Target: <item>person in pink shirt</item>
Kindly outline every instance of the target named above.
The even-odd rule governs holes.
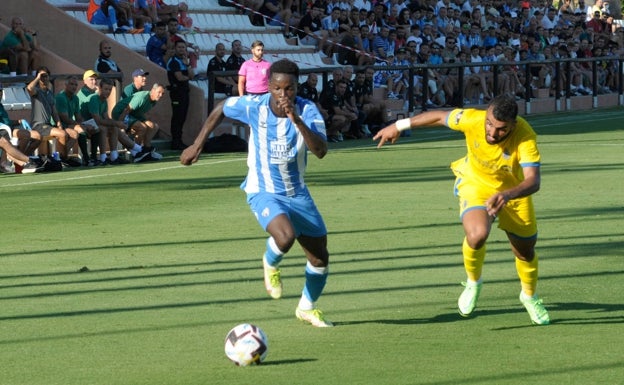
[[[269,76],[269,69],[272,64],[263,59],[264,51],[264,45],[262,41],[257,40],[252,43],[251,48],[252,58],[243,62],[238,73],[238,91],[241,96],[246,94],[255,95],[264,94],[268,92]]]

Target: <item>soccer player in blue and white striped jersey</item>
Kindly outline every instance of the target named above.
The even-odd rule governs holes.
[[[297,239],[306,254],[305,284],[296,312],[297,318],[320,328],[333,326],[315,305],[325,286],[328,274],[329,254],[327,248],[327,230],[304,181],[308,150],[320,159],[327,154],[327,143],[325,123],[321,114],[313,102],[296,96],[300,68],[293,62],[284,58],[272,64],[269,71],[269,93],[261,95],[247,95],[239,97],[231,97],[218,104],[210,114],[193,144],[181,153],[181,164],[190,165],[198,160],[205,142],[211,133],[226,116],[250,125],[248,163],[248,174],[241,187],[247,194],[247,201],[258,222],[269,234],[263,259],[265,286],[270,296],[277,299],[282,297],[282,283],[278,265]]]

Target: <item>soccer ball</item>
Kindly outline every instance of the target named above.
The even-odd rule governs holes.
[[[258,365],[266,358],[268,351],[268,338],[262,329],[254,325],[245,323],[236,326],[228,332],[225,341],[225,355],[238,366],[246,366],[254,364]]]

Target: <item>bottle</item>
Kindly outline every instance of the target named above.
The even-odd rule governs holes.
[[[485,94],[481,93],[480,92],[478,101],[479,105],[482,105],[484,101],[484,95]]]
[[[21,123],[23,129],[30,131],[31,131],[31,127],[28,122],[24,119],[20,119],[20,123]]]

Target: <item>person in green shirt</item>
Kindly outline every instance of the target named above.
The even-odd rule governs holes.
[[[79,99],[77,95],[78,84],[78,80],[76,76],[69,76],[65,82],[65,89],[59,92],[56,96],[56,106],[60,121],[63,127],[68,134],[78,142],[82,156],[82,162],[84,166],[94,165],[97,159],[96,152],[99,140],[99,130],[97,126],[93,124],[85,124],[80,113],[80,108]],[[88,145],[88,139],[91,139],[92,154],[89,156]]]
[[[31,30],[25,27],[22,17],[14,17],[11,21],[11,29],[5,37],[0,48],[0,58],[8,59],[10,71],[15,72],[20,75],[34,74],[35,69],[39,68],[39,60],[40,56],[39,49],[39,43],[37,37],[37,32]]]
[[[139,91],[143,91],[147,81],[147,77],[149,74],[149,72],[146,72],[142,69],[137,69],[133,71],[132,75],[133,81],[125,87],[124,87],[121,98],[122,99],[126,98],[130,96]]]
[[[151,145],[151,141],[159,129],[158,124],[146,118],[146,113],[154,107],[164,94],[165,90],[163,85],[156,83],[152,87],[150,91],[139,91],[130,96],[120,100],[115,106],[112,111],[112,117],[117,120],[127,122],[127,132],[136,137],[139,144],[144,148],[149,148],[151,152],[151,158],[155,160],[161,159],[162,155],[156,152]]]

